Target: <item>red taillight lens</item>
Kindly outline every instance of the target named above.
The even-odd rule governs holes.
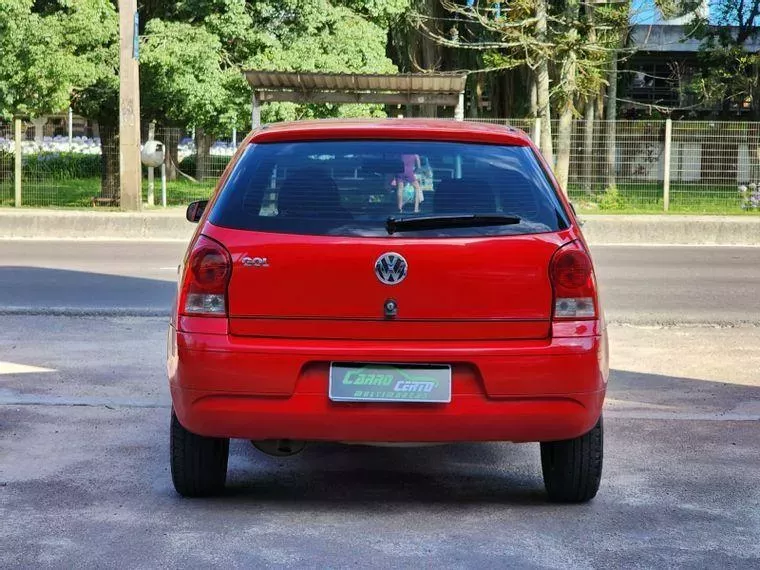
[[[572,320],[597,318],[596,303],[596,287],[591,260],[581,244],[577,242],[572,242],[559,249],[553,257],[550,270],[550,274],[554,292],[554,318]]]
[[[188,258],[185,269],[183,284],[183,293],[180,306],[181,313],[187,315],[226,316],[227,312],[226,294],[232,267],[230,254],[221,244],[205,236],[200,236],[196,242]]]

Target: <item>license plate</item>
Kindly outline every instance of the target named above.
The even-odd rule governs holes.
[[[334,401],[357,402],[406,402],[429,403],[449,403],[451,399],[451,365],[427,364],[392,364],[352,363],[331,363],[329,379],[329,398]]]

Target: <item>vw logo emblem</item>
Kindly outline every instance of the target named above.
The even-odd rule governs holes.
[[[407,271],[408,267],[405,258],[399,254],[394,252],[389,252],[380,256],[375,263],[375,272],[378,279],[383,283],[389,285],[395,285],[404,280],[407,275]]]

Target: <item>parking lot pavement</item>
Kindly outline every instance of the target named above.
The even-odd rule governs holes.
[[[4,316],[0,342],[0,567],[296,567],[512,567],[757,567],[760,562],[760,440],[757,436],[760,416],[760,328],[660,327],[612,326],[612,369],[606,419],[605,475],[598,498],[586,506],[555,506],[545,502],[536,445],[486,444],[397,449],[315,444],[294,458],[272,458],[256,452],[248,442],[238,441],[232,445],[229,492],[213,500],[182,500],[172,490],[168,467],[168,397],[163,366],[164,318]]]

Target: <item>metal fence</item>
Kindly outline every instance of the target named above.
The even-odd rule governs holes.
[[[592,125],[583,120],[575,120],[572,125],[569,178],[567,191],[576,206],[585,211],[667,211],[689,213],[725,213],[760,212],[760,145],[760,123],[703,121],[595,121]],[[535,139],[538,135],[534,119],[478,119],[478,121],[510,125],[524,130]],[[558,125],[556,119],[552,124],[553,147],[556,161]]]
[[[109,205],[118,205],[118,183],[107,186],[109,178],[118,182],[119,158],[118,144],[102,145],[98,131],[79,124],[69,133],[67,126],[54,122],[36,126],[30,122],[19,122],[19,137],[21,161],[17,168],[15,160],[17,143],[14,123],[0,126],[0,206],[85,207],[97,205],[96,199],[106,194],[110,195]],[[20,190],[20,205],[17,199]]]
[[[719,213],[760,212],[760,156],[760,123],[741,122],[643,121],[596,121],[592,125],[577,119],[572,126],[568,194],[581,211],[617,211]],[[50,122],[42,127],[27,121],[21,125],[21,168],[20,185],[16,174],[14,124],[0,124],[0,206],[16,206],[16,190],[21,189],[21,205],[45,207],[114,207],[118,205],[118,140],[105,136],[103,128],[78,122],[69,133],[65,124]],[[192,130],[157,128],[154,136],[167,147],[166,179],[163,185],[160,168],[155,170],[152,193],[149,188],[148,169],[144,169],[143,202],[150,206],[161,206],[164,187],[167,205],[181,205],[210,196],[216,181],[233,154],[240,137],[235,133],[217,140]],[[483,122],[507,124],[523,129],[534,137],[538,136],[534,119],[478,119]],[[558,121],[553,121],[552,131],[556,159]],[[145,125],[143,139],[147,141],[149,128]]]
[[[76,123],[69,136],[67,126],[51,122],[36,126],[31,122],[20,122],[20,177],[15,170],[16,142],[14,124],[0,124],[0,206],[61,207],[89,207],[110,208],[119,207],[119,156],[118,137],[108,136],[103,126],[93,128],[82,123]],[[197,136],[192,130],[158,128],[154,137],[165,144],[170,152],[166,170],[166,182],[162,184],[161,169],[155,169],[152,193],[149,182],[148,169],[143,169],[143,204],[161,206],[164,188],[167,205],[184,205],[193,200],[207,198],[236,148],[236,136],[222,139]],[[197,142],[206,150],[198,161]],[[17,186],[20,186],[20,204],[16,200]],[[143,140],[148,140],[147,127]]]

